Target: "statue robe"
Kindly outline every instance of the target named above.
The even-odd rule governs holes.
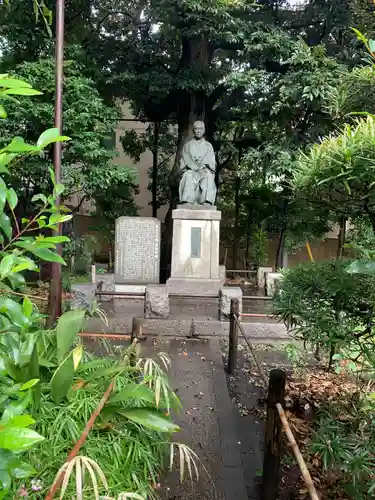
[[[214,151],[212,145],[203,138],[199,140],[195,139],[190,140],[184,145],[180,161],[180,169],[182,176],[179,187],[179,195],[181,203],[199,204],[203,204],[207,203],[213,205],[215,202],[217,188],[215,182],[215,176],[216,164]]]

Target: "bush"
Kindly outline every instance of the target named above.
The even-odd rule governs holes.
[[[348,274],[347,269],[351,261],[343,260],[305,264],[301,264],[294,268],[286,270],[280,286],[280,293],[275,296],[273,303],[275,314],[292,327],[292,332],[296,338],[325,348],[330,354],[330,367],[335,353],[344,348],[361,349],[372,334],[375,299],[375,275]]]
[[[311,452],[320,459],[323,467],[331,481],[330,490],[330,498],[347,498],[359,500],[366,500],[372,498],[375,493],[374,471],[375,467],[375,393],[368,393],[364,391],[357,391],[349,400],[332,402],[319,409],[316,425],[316,430],[313,435],[311,447]]]

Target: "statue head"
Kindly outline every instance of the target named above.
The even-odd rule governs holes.
[[[204,136],[205,130],[205,126],[204,122],[200,121],[196,121],[193,125],[193,129],[194,135],[196,139],[200,139]]]

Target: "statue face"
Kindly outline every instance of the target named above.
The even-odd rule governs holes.
[[[194,135],[197,139],[199,139],[203,137],[205,132],[205,127],[203,122],[195,122],[194,125],[193,129]]]

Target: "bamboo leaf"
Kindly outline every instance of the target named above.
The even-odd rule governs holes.
[[[132,421],[145,427],[156,431],[161,432],[171,433],[180,431],[180,427],[173,423],[170,418],[165,416],[163,413],[156,410],[152,408],[136,408],[138,409],[121,410],[117,412]]]
[[[51,380],[51,393],[53,401],[58,404],[62,401],[67,394],[72,385],[73,380],[74,376],[74,370],[73,355],[71,352],[66,358],[59,366],[56,370]]]
[[[155,395],[153,391],[146,386],[142,384],[130,383],[127,387],[119,392],[114,394],[109,403],[111,404],[117,402],[125,402],[131,399],[135,399],[149,402],[150,403],[155,403]]]
[[[64,358],[71,347],[77,338],[77,334],[81,331],[85,315],[85,311],[83,310],[78,309],[65,312],[59,319],[56,330],[57,346],[57,354],[58,362],[61,363]]]

